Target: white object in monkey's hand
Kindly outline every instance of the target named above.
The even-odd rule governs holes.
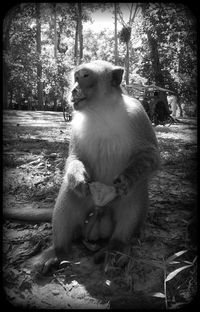
[[[106,185],[102,183],[98,182],[93,182],[89,183],[89,188],[95,205],[98,206],[104,206],[116,197],[117,195],[115,187]]]

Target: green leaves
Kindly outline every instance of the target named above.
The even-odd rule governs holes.
[[[187,265],[177,269],[172,272],[166,277],[165,282],[169,281],[175,277],[178,273],[186,269],[187,268],[191,267],[193,264],[189,264],[191,265]]]
[[[167,270],[168,272],[169,265],[179,264],[181,261],[174,261],[174,259],[175,259],[185,254],[188,250],[183,250],[178,252],[177,252],[163,261],[161,268],[163,269],[164,277],[164,284],[163,286],[164,290],[163,294],[162,292],[157,292],[152,294],[153,297],[162,298],[165,300],[165,306],[167,310],[168,308],[168,289],[167,282],[171,281],[174,277],[175,277],[182,271],[193,266],[195,263],[197,259],[197,257],[196,255],[192,262],[190,261],[182,261],[183,262],[188,264],[183,266],[182,266],[174,270],[167,275]]]
[[[191,82],[191,77],[196,77],[197,67],[197,58],[196,54],[197,48],[196,32],[195,19],[186,7],[182,4],[164,3],[151,3],[146,6],[144,13],[145,25],[144,31],[150,30],[157,42],[160,62],[165,80],[165,84],[169,86],[169,89],[174,89],[190,102],[191,98],[196,101],[196,95],[194,91],[197,87],[197,81],[195,81],[195,87]],[[141,74],[148,78],[152,79],[151,69],[142,64],[139,70],[140,70]],[[181,80],[181,75],[184,75],[185,79]]]

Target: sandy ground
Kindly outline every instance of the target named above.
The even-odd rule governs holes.
[[[195,221],[196,183],[196,121],[192,119],[188,120],[184,119],[182,123],[174,124],[169,127],[165,126],[159,126],[155,129],[159,143],[162,160],[162,168],[150,183],[150,206],[143,234],[140,240],[131,244],[128,253],[129,260],[127,265],[122,268],[115,266],[105,273],[102,264],[93,264],[93,252],[87,250],[84,245],[80,243],[74,245],[67,265],[54,270],[47,275],[39,278],[32,274],[29,261],[33,255],[50,244],[51,240],[51,227],[50,223],[32,224],[4,220],[3,229],[3,288],[7,302],[14,306],[26,308],[64,309],[89,308],[99,309],[118,308],[152,308],[179,307],[192,301],[196,293],[196,250],[195,233],[196,225]],[[68,144],[71,124],[64,122],[62,113],[43,112],[7,111],[3,115],[3,147],[4,161],[3,184],[4,193],[3,197],[4,208],[10,207],[14,209],[27,206],[31,209],[51,208],[54,204],[61,180]],[[188,265],[188,267],[179,271],[171,280],[164,282],[165,278],[172,272]],[[169,258],[176,253],[183,251],[180,256]]]

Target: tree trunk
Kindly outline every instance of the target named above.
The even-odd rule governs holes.
[[[11,25],[14,14],[15,16],[16,10],[14,7],[7,15],[4,20],[3,27],[3,107],[4,109],[8,109],[9,108],[8,95],[8,73],[9,69],[6,61],[5,58],[6,57],[8,52],[9,52],[9,32]]]
[[[53,103],[54,103],[53,107],[53,111],[57,111],[57,98],[55,94],[54,96]]]
[[[75,65],[79,65],[80,64],[83,57],[83,42],[82,25],[82,5],[81,3],[77,3],[77,15],[76,22],[75,39],[74,56],[74,61]]]
[[[76,23],[75,38],[74,54],[74,64],[77,65],[78,51],[78,20]]]
[[[114,3],[114,8],[115,24],[115,50],[114,54],[115,58],[114,56],[115,60],[115,65],[119,64],[118,63],[118,47],[117,32],[117,3]]]
[[[80,3],[78,3],[78,29],[79,45],[79,59],[78,63],[80,64],[83,57],[83,41],[82,26],[82,4]]]
[[[149,45],[151,54],[152,68],[154,75],[155,80],[155,84],[160,87],[165,88],[164,78],[162,74],[161,67],[160,63],[158,50],[157,43],[156,39],[154,38],[149,30],[147,30],[147,34],[148,40]],[[168,105],[166,92],[160,92],[161,96],[162,99],[165,105],[166,111],[167,109],[168,114],[170,114],[169,107]]]
[[[177,95],[177,104],[179,108],[180,112],[180,117],[183,117],[183,110],[181,106],[181,101],[179,100],[181,100],[179,95]]]
[[[40,10],[40,5],[38,2],[36,5],[36,36],[37,52],[38,56],[37,73],[37,88],[38,106],[38,110],[42,110],[43,108],[43,84],[41,80],[42,80],[42,66],[40,58],[41,56],[41,22],[40,17],[41,19]]]
[[[54,55],[55,61],[57,64],[57,39],[58,41],[57,34],[57,23],[56,16],[57,18],[56,13],[56,4],[57,3],[53,4],[54,12],[53,11],[54,15]],[[54,101],[53,110],[56,111],[57,111],[57,84],[55,84],[54,93],[54,98],[53,103]]]
[[[8,67],[5,60],[3,58],[3,107],[4,109],[8,109],[9,105],[8,98]]]
[[[57,56],[57,29],[56,14],[56,4],[54,4],[54,57],[56,60]]]
[[[129,39],[126,43],[126,50],[125,65],[125,77],[126,85],[129,85],[129,44],[130,40]]]

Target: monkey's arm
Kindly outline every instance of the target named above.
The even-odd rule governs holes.
[[[150,121],[145,113],[143,108],[139,102],[135,99],[131,99],[131,108],[129,112],[133,142],[132,143],[132,151],[130,159],[128,164],[120,175],[114,179],[114,185],[118,193],[126,193],[139,182],[144,179],[148,179],[155,171],[159,169],[160,165],[160,156],[158,148],[157,141],[155,134]]]
[[[89,194],[89,190],[88,183],[90,181],[90,177],[87,169],[83,162],[82,162],[78,156],[79,154],[75,147],[76,146],[74,140],[74,138],[71,138],[71,140],[69,148],[69,155],[66,162],[65,169],[64,182],[66,183],[66,187],[70,190],[76,193],[79,197],[83,196],[87,196]]]
[[[114,181],[114,186],[116,187],[117,193],[121,195],[123,194],[127,194],[132,187],[133,187],[139,182],[150,177],[155,171],[159,169],[160,163],[160,158],[159,153],[157,148],[153,146],[150,146],[144,150],[139,151],[131,157],[130,163],[129,164],[125,169]]]

